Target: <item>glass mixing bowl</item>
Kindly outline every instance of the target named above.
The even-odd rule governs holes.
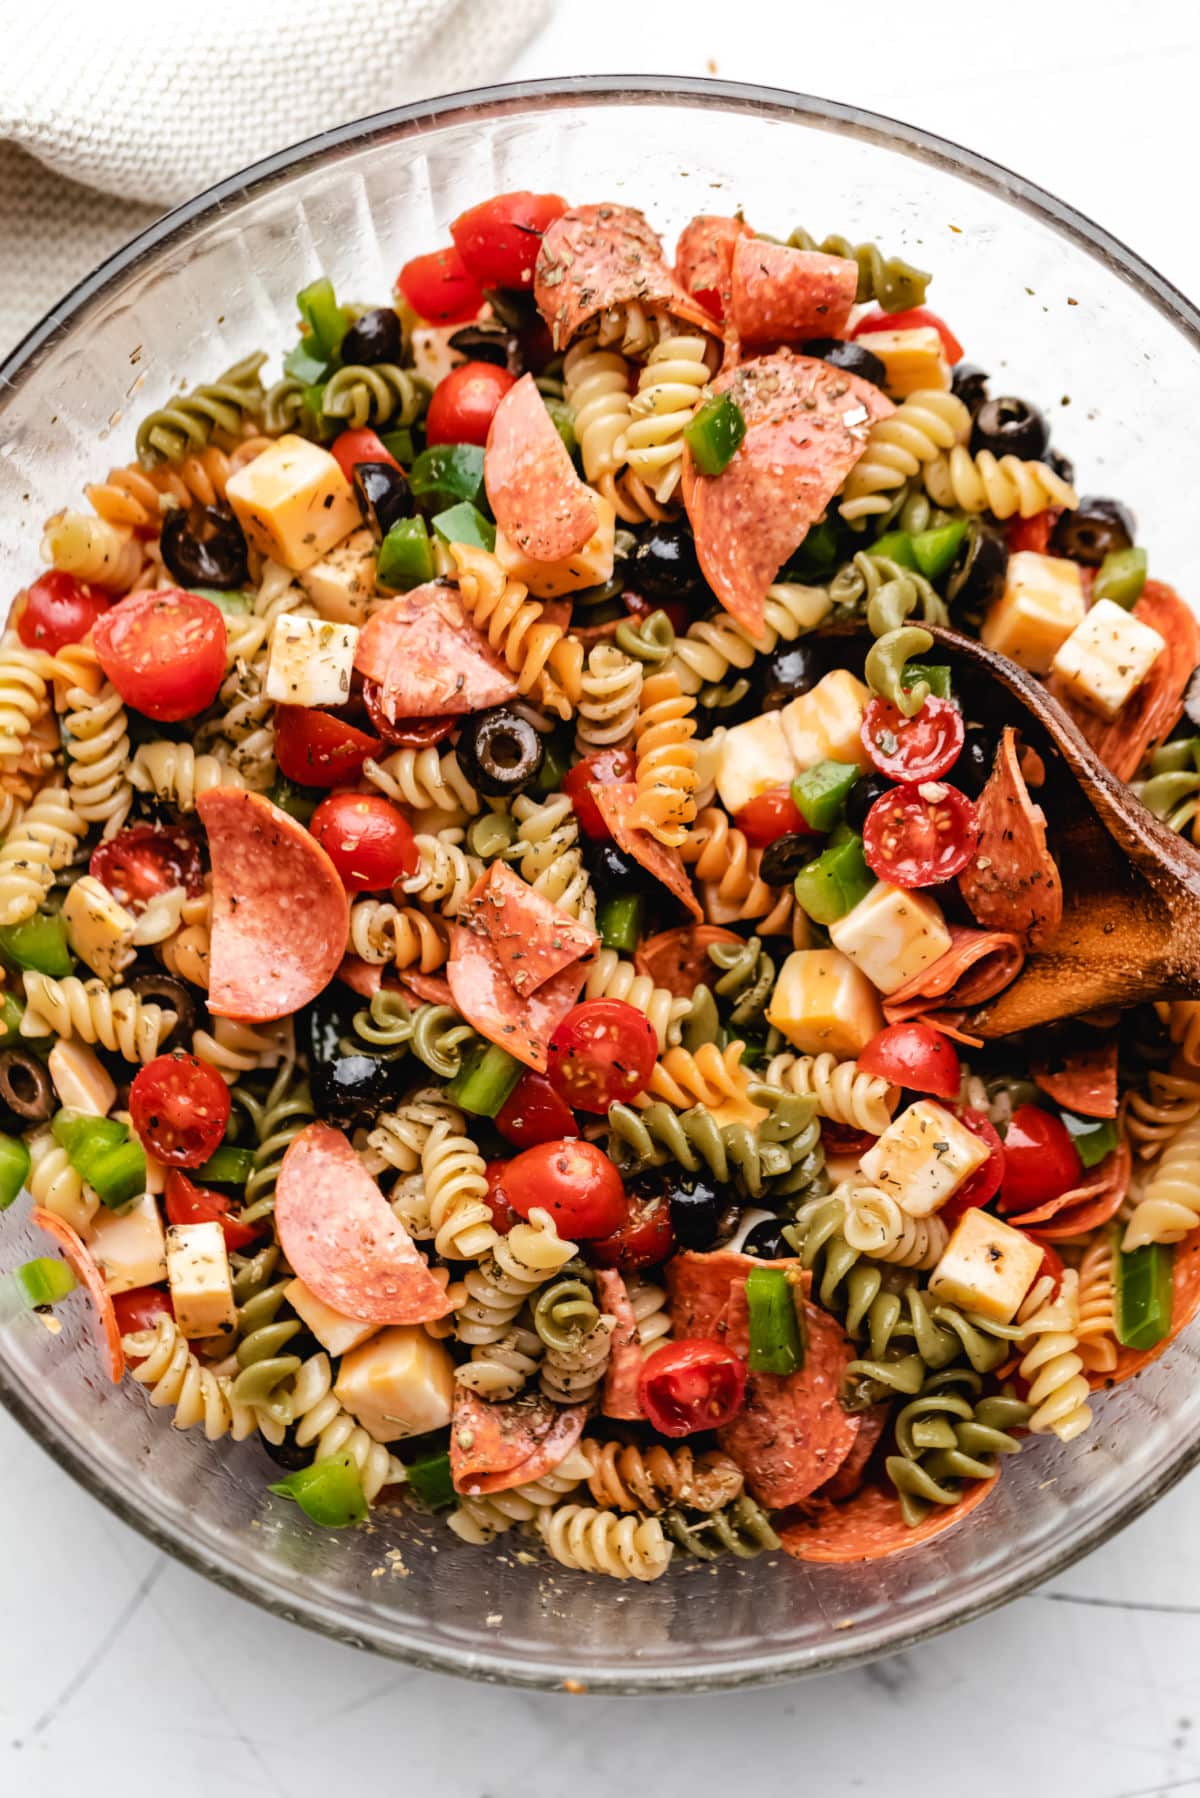
[[[277,354],[294,333],[296,289],[325,272],[346,296],[377,302],[406,257],[446,241],[448,222],[466,205],[503,189],[550,187],[581,200],[613,199],[644,208],[669,244],[691,214],[742,208],[757,225],[782,233],[795,224],[878,241],[936,273],[933,293],[978,362],[1050,411],[1056,442],[1076,460],[1084,489],[1118,493],[1137,508],[1156,573],[1194,590],[1195,524],[1179,496],[1200,490],[1200,318],[1192,305],[1119,243],[1028,182],[919,130],[830,102],[759,88],[662,76],[528,83],[414,106],[338,129],[236,176],[155,226],[95,273],[46,318],[0,371],[0,564],[9,594],[35,570],[41,522],[132,449],[134,422],[151,406],[259,346]],[[1041,1440],[1006,1467],[997,1489],[964,1526],[897,1558],[856,1568],[806,1568],[782,1557],[678,1566],[657,1585],[633,1586],[566,1573],[508,1540],[489,1552],[461,1546],[443,1526],[384,1509],[360,1532],[323,1533],[264,1489],[275,1470],[259,1449],[172,1431],[135,1390],[110,1388],[101,1371],[83,1299],[68,1304],[57,1340],[33,1322],[0,1336],[0,1391],[9,1409],[60,1464],[130,1525],[217,1582],[303,1624],[416,1664],[513,1684],[636,1692],[744,1684],[850,1665],[973,1617],[1057,1571],[1139,1514],[1200,1458],[1200,1329],[1194,1327],[1159,1363],[1099,1404],[1094,1429],[1068,1448]],[[12,1213],[3,1225],[5,1265],[45,1249],[45,1240]]]

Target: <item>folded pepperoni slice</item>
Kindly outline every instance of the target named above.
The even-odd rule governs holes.
[[[887,1404],[881,1404],[859,1414],[859,1431],[850,1453],[831,1479],[820,1487],[816,1496],[834,1502],[843,1502],[859,1491],[863,1484],[866,1467],[887,1426],[889,1411]]]
[[[817,1564],[841,1565],[882,1559],[918,1546],[957,1524],[987,1498],[996,1483],[994,1478],[969,1485],[962,1499],[953,1506],[935,1506],[915,1528],[905,1524],[895,1492],[867,1485],[846,1503],[820,1507],[809,1517],[780,1531],[783,1550],[798,1560]]]
[[[1127,1193],[1131,1175],[1132,1159],[1129,1143],[1123,1140],[1098,1165],[1087,1180],[1023,1214],[1008,1216],[1005,1221],[1046,1241],[1064,1240],[1099,1226],[1115,1216]]]
[[[699,920],[703,919],[703,909],[694,891],[678,850],[661,844],[647,831],[630,821],[639,795],[635,782],[610,782],[606,783],[589,783],[588,791],[619,848],[662,884]]]
[[[498,526],[507,539],[533,560],[550,563],[563,560],[582,548],[596,531],[599,517],[595,494],[582,482],[531,374],[526,374],[507,392],[494,413],[488,433],[484,470],[488,498]]]
[[[616,1327],[610,1340],[610,1355],[605,1375],[601,1409],[604,1415],[618,1419],[635,1421],[645,1416],[638,1399],[638,1386],[644,1358],[633,1307],[623,1278],[618,1270],[596,1269],[595,1277],[603,1311],[616,1319]]]
[[[587,968],[578,961],[558,972],[528,995],[522,996],[512,984],[502,960],[488,937],[455,921],[450,926],[450,956],[446,966],[446,976],[455,1007],[476,1030],[528,1066],[545,1073],[547,1067],[549,1042],[558,1026],[573,1007],[587,977]]]
[[[96,1313],[103,1337],[108,1359],[108,1372],[113,1383],[119,1383],[124,1375],[126,1361],[122,1345],[121,1332],[112,1300],[99,1267],[77,1232],[54,1212],[35,1206],[30,1215],[31,1221],[57,1241],[68,1264],[87,1292]]]
[[[752,229],[743,219],[718,215],[698,215],[683,229],[676,248],[675,274],[682,287],[693,296],[703,296],[700,303],[711,306],[714,317],[729,322],[733,255],[740,238],[753,238]]]
[[[369,1001],[383,986],[383,970],[380,966],[366,962],[350,954],[344,956],[336,971],[336,977],[358,995]]]
[[[1130,1378],[1159,1357],[1191,1322],[1200,1309],[1200,1233],[1194,1233],[1175,1246],[1173,1266],[1173,1299],[1170,1331],[1160,1342],[1143,1351],[1119,1346],[1115,1370],[1099,1373],[1090,1376],[1092,1387],[1102,1389]]]
[[[662,932],[644,941],[635,952],[634,959],[636,970],[677,997],[690,998],[699,984],[714,985],[721,973],[708,956],[709,945],[730,943],[740,945],[744,940],[732,931],[717,925],[699,924],[692,926],[682,926]]]
[[[1045,813],[1032,801],[1019,767],[1015,729],[1010,726],[1004,728],[991,775],[975,805],[979,835],[975,854],[958,878],[958,886],[975,920],[987,929],[1013,933],[1027,949],[1042,949],[1053,939],[1062,921],[1063,897],[1060,873],[1047,845]]]
[[[446,584],[430,581],[381,606],[361,630],[355,652],[355,667],[364,679],[378,684],[375,701],[389,724],[405,719],[460,715],[506,702],[517,694],[517,685],[503,658],[490,645],[467,616],[455,589]]]
[[[1044,1054],[1032,1058],[1030,1072],[1035,1083],[1064,1109],[1080,1116],[1102,1119],[1113,1119],[1117,1113],[1117,1069],[1118,1053],[1115,1039],[1083,1047],[1069,1049],[1060,1054]]]
[[[571,209],[554,222],[544,234],[535,270],[533,297],[551,332],[555,349],[564,350],[587,323],[602,313],[635,303],[652,312],[664,312],[704,330],[712,331],[712,316],[679,282],[663,257],[661,242],[640,211],[604,202]]]
[[[495,861],[465,897],[459,919],[469,927],[480,930],[487,937],[514,988],[522,997],[536,991],[555,975],[578,960],[593,957],[600,940],[597,933],[533,889],[505,864]]]
[[[743,343],[775,343],[821,337],[837,337],[843,333],[855,302],[858,280],[858,264],[850,259],[790,247],[743,235],[732,245],[730,322]]]
[[[939,959],[901,985],[884,1002],[884,1012],[889,1024],[928,1015],[940,1008],[969,1009],[995,996],[1014,980],[1024,964],[1025,952],[1018,937],[1010,932],[950,925],[951,947]]]
[[[712,384],[715,393],[729,393],[740,409],[747,427],[741,447],[719,476],[700,476],[685,450],[682,487],[702,572],[723,607],[755,637],[762,635],[766,590],[821,516],[862,453],[872,422],[893,412],[893,405],[872,383],[816,360],[781,350],[723,371]]]
[[[448,983],[441,975],[427,974],[415,969],[405,969],[398,982],[399,989],[419,1003],[452,1006],[453,1000]]]
[[[295,1012],[325,988],[336,974],[346,948],[349,908],[346,892],[329,856],[303,826],[259,793],[218,787],[200,796],[196,806],[208,837],[212,869],[213,904],[208,1005],[212,1014],[252,1022],[272,1021]]]
[[[452,1479],[455,1491],[472,1497],[496,1493],[540,1479],[552,1472],[579,1440],[588,1414],[586,1405],[560,1407],[541,1395],[527,1394],[512,1402],[490,1403],[465,1386],[457,1386],[455,1393],[449,1450]]]
[[[454,1308],[343,1132],[319,1122],[307,1126],[290,1144],[281,1166],[276,1189],[275,1222],[281,1246],[294,1273],[327,1305],[351,1319],[387,1324],[417,1324],[441,1318]]]

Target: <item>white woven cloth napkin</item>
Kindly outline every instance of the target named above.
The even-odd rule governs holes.
[[[156,216],[248,163],[321,130],[413,99],[472,86],[502,76],[508,62],[550,9],[548,0],[260,0],[0,0],[3,77],[0,81],[0,353],[10,347],[74,282]]]

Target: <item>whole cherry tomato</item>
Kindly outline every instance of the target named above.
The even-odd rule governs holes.
[[[200,850],[194,838],[182,830],[145,824],[128,827],[94,849],[89,862],[89,873],[122,904],[136,912],[154,897],[182,885],[193,898],[203,892],[204,876]]]
[[[508,1202],[502,1190],[502,1181],[510,1163],[504,1160],[492,1160],[485,1164],[485,1174],[487,1185],[483,1200],[490,1210],[492,1224],[499,1234],[506,1235],[519,1220],[519,1215]]]
[[[638,1398],[648,1420],[660,1434],[675,1438],[718,1428],[732,1419],[742,1407],[748,1374],[744,1362],[722,1343],[707,1338],[665,1343],[645,1360],[639,1380]]]
[[[951,1100],[957,1099],[961,1085],[961,1066],[959,1058],[949,1039],[930,1025],[911,1020],[887,1026],[870,1041],[858,1056],[859,1070],[883,1078],[897,1086]]]
[[[168,1221],[171,1225],[183,1225],[211,1221],[220,1222],[227,1249],[232,1252],[241,1252],[262,1234],[262,1226],[256,1228],[242,1223],[235,1213],[231,1200],[226,1194],[197,1185],[176,1166],[167,1170],[165,1185],[165,1209]]]
[[[328,787],[351,782],[359,775],[366,759],[377,755],[383,748],[382,740],[363,732],[331,713],[305,707],[278,705],[275,709],[275,752],[278,766],[287,779],[300,785]]]
[[[451,225],[451,236],[465,266],[484,288],[523,288],[530,287],[543,233],[567,210],[566,201],[559,195],[518,191],[495,196],[463,212]]]
[[[927,327],[936,330],[942,342],[947,360],[953,365],[962,359],[964,352],[962,345],[941,317],[925,307],[921,306],[897,313],[875,312],[864,315],[855,326],[851,334],[855,339],[882,331],[896,331]]]
[[[531,1069],[524,1073],[494,1120],[496,1127],[504,1138],[518,1148],[527,1148],[537,1144],[578,1135],[575,1119],[569,1107],[553,1088],[545,1075]]]
[[[875,800],[862,827],[865,861],[878,878],[908,891],[945,882],[964,870],[977,845],[979,830],[974,804],[959,789],[941,782],[931,782],[918,787],[896,787]]]
[[[1005,531],[1009,553],[1014,554],[1024,551],[1032,551],[1039,554],[1047,553],[1054,525],[1059,514],[1057,509],[1048,509],[1027,518],[1015,517],[1008,522]]]
[[[450,247],[416,257],[403,265],[397,280],[397,290],[421,318],[435,324],[460,324],[475,318],[483,302],[482,289],[466,268],[457,249]]]
[[[784,834],[817,835],[807,823],[792,797],[790,787],[783,786],[755,795],[737,813],[734,821],[752,846],[765,847]]]
[[[17,624],[18,635],[23,646],[53,653],[67,645],[82,641],[97,621],[113,605],[112,597],[62,570],[51,570],[39,577],[28,588]]]
[[[860,732],[861,741],[876,768],[895,782],[914,784],[935,780],[952,768],[964,744],[965,730],[961,709],[953,702],[930,694],[914,716],[908,719],[891,701],[876,696],[866,706]]]
[[[626,782],[633,778],[636,766],[633,751],[627,748],[610,748],[591,751],[568,771],[561,784],[561,790],[571,801],[580,828],[588,838],[594,841],[611,841],[611,833],[588,790],[589,784],[608,784]]]
[[[1082,1176],[1082,1163],[1069,1132],[1057,1116],[1034,1104],[1023,1104],[1014,1111],[1004,1137],[1005,1167],[997,1208],[1004,1214],[1018,1215],[1055,1199],[1078,1184]]]
[[[587,1244],[586,1259],[594,1265],[631,1271],[661,1264],[674,1253],[675,1241],[668,1199],[663,1193],[641,1194],[628,1194],[629,1211],[625,1223],[611,1235]]]
[[[646,1089],[658,1059],[658,1040],[654,1027],[641,1011],[621,999],[601,998],[576,1004],[557,1027],[549,1043],[547,1075],[552,1088],[572,1109],[605,1114],[612,1103],[626,1101]]]
[[[343,431],[330,445],[330,452],[338,463],[347,481],[352,481],[354,467],[361,463],[383,463],[399,470],[400,465],[387,449],[376,432],[368,428]]]
[[[109,608],[93,625],[93,641],[102,669],[127,705],[159,722],[177,722],[194,716],[213,702],[224,677],[226,661],[226,627],[221,609],[201,594],[178,589],[134,593]]]
[[[523,1151],[506,1164],[501,1184],[504,1199],[524,1218],[537,1208],[548,1210],[563,1237],[578,1241],[609,1237],[627,1221],[628,1202],[618,1170],[598,1146],[578,1139],[542,1143]]]
[[[130,1088],[129,1109],[134,1129],[147,1150],[167,1166],[194,1167],[206,1161],[222,1141],[231,1110],[230,1090],[215,1068],[180,1050],[158,1056],[138,1070]]]
[[[985,1113],[965,1106],[954,1105],[949,1108],[962,1124],[987,1145],[990,1158],[944,1203],[940,1214],[947,1223],[952,1223],[968,1209],[985,1207],[995,1195],[1005,1176],[1006,1158],[1004,1146],[998,1133]]]
[[[485,447],[492,419],[503,397],[515,383],[516,377],[495,364],[482,361],[468,361],[455,367],[439,382],[432,395],[425,420],[426,439],[429,445],[463,443]]]
[[[415,873],[421,863],[412,827],[398,808],[382,794],[338,792],[323,800],[312,816],[310,832],[328,853],[348,893],[385,890],[396,881]]]

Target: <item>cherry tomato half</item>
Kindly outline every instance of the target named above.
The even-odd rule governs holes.
[[[559,195],[516,191],[496,196],[463,212],[450,226],[452,239],[466,267],[482,286],[516,289],[530,286],[543,234],[567,209],[566,201]]]
[[[167,1170],[165,1185],[165,1210],[169,1224],[182,1225],[212,1221],[220,1222],[227,1249],[232,1252],[244,1250],[262,1234],[262,1229],[246,1225],[235,1215],[232,1202],[226,1194],[197,1185],[176,1166]]]
[[[485,1164],[485,1174],[487,1185],[483,1200],[490,1210],[492,1224],[499,1234],[506,1235],[519,1220],[519,1215],[509,1203],[502,1189],[502,1181],[510,1163],[503,1160],[492,1160]]]
[[[985,1113],[963,1106],[955,1105],[950,1108],[957,1119],[989,1147],[989,1159],[944,1203],[940,1214],[949,1225],[969,1209],[985,1207],[996,1194],[1005,1175],[1006,1158],[1004,1146],[998,1133]]]
[[[1054,1283],[1052,1296],[1056,1297],[1061,1289],[1065,1267],[1062,1258],[1051,1244],[1043,1244],[1043,1259],[1033,1284],[1045,1277],[1050,1277]]]
[[[542,1143],[579,1135],[572,1112],[544,1075],[529,1069],[520,1079],[493,1122],[501,1135],[516,1147],[523,1149]]]
[[[744,1402],[747,1374],[745,1363],[723,1344],[706,1338],[665,1343],[645,1360],[639,1380],[638,1398],[648,1420],[659,1433],[673,1438],[720,1427],[735,1416]]]
[[[304,707],[280,705],[275,708],[275,752],[278,765],[285,777],[296,784],[326,788],[350,782],[357,778],[366,759],[377,755],[383,748],[383,740],[363,732],[331,713]]]
[[[974,804],[956,788],[940,782],[914,787],[898,787],[881,796],[870,809],[863,828],[864,856],[869,867],[881,879],[906,890],[939,884],[959,873],[969,862],[978,841],[978,824]]]
[[[226,669],[226,629],[223,614],[211,600],[179,588],[135,593],[111,606],[93,625],[93,641],[102,669],[127,705],[159,722],[177,722],[192,717],[214,701]]]
[[[610,748],[591,751],[568,771],[561,784],[561,790],[571,801],[580,828],[589,839],[602,842],[611,840],[611,834],[588,789],[589,784],[612,784],[631,780],[635,772],[634,752],[627,748]]]
[[[632,1193],[628,1195],[629,1211],[625,1223],[611,1235],[588,1243],[585,1257],[594,1265],[631,1271],[657,1265],[667,1260],[674,1251],[675,1241],[668,1199],[661,1193],[646,1195]]]
[[[411,826],[398,808],[382,794],[333,793],[317,807],[310,824],[311,833],[329,855],[348,893],[385,890],[395,881],[416,873],[421,861]]]
[[[113,1295],[112,1304],[122,1336],[153,1329],[160,1316],[174,1317],[173,1305],[169,1291],[161,1287],[144,1286]]]
[[[765,847],[784,834],[815,835],[792,798],[789,787],[778,787],[752,797],[736,814],[735,823],[752,846]]]
[[[132,826],[94,848],[89,863],[89,872],[122,904],[137,912],[152,898],[182,884],[193,898],[203,892],[204,876],[200,850],[195,840],[183,831],[146,824]]]
[[[504,1198],[522,1217],[528,1218],[533,1209],[542,1208],[550,1213],[562,1235],[576,1241],[609,1237],[627,1221],[628,1203],[619,1171],[598,1146],[582,1140],[563,1140],[539,1144],[522,1152],[506,1164],[500,1187]]]
[[[633,1098],[647,1087],[658,1058],[658,1040],[654,1027],[643,1013],[623,1000],[603,998],[578,1003],[558,1025],[549,1043],[547,1073],[551,1086],[572,1109],[605,1114],[612,1103]]]
[[[931,694],[913,717],[907,719],[891,701],[876,697],[866,706],[859,737],[876,768],[895,782],[913,784],[933,780],[950,771],[964,744],[965,730],[961,709],[953,702]]]
[[[347,481],[352,481],[354,467],[361,463],[382,463],[398,469],[400,465],[386,448],[376,432],[367,427],[343,432],[330,444],[330,452],[338,463]]]
[[[1015,1109],[1004,1138],[1005,1170],[997,1207],[1004,1214],[1017,1215],[1051,1201],[1078,1184],[1082,1176],[1082,1165],[1078,1152],[1066,1127],[1056,1115],[1034,1104],[1023,1104]]]
[[[485,361],[469,361],[456,366],[439,382],[432,395],[425,420],[426,438],[429,445],[463,443],[485,447],[492,419],[503,397],[515,383],[516,377],[503,368]]]
[[[858,1057],[859,1070],[885,1079],[897,1086],[951,1100],[957,1099],[961,1085],[961,1066],[959,1058],[948,1038],[930,1025],[911,1020],[886,1026],[867,1044]]]
[[[454,324],[467,322],[476,316],[483,301],[482,289],[466,268],[457,249],[450,247],[416,257],[402,267],[397,280],[397,287],[402,296],[421,318],[435,324]]]
[[[1032,551],[1039,554],[1047,553],[1054,525],[1059,514],[1056,508],[1037,513],[1029,518],[1013,517],[1006,526],[1006,537],[1009,553],[1014,554],[1024,551]]]
[[[895,331],[930,327],[938,332],[948,361],[953,365],[960,361],[965,353],[962,345],[941,317],[925,307],[920,306],[901,312],[888,314],[881,311],[867,314],[858,321],[851,334],[855,339],[882,331]]]
[[[28,588],[17,624],[18,637],[23,645],[53,654],[66,645],[82,641],[97,621],[113,605],[112,597],[60,570],[51,570],[39,577]]]
[[[167,1166],[188,1167],[201,1165],[222,1142],[231,1107],[229,1089],[215,1068],[180,1050],[157,1057],[137,1071],[130,1090],[129,1108],[133,1126],[146,1149]]]
[[[822,1144],[827,1154],[839,1156],[861,1156],[879,1139],[870,1133],[821,1117],[820,1124]]]
[[[434,745],[445,739],[463,721],[458,715],[438,715],[420,718],[407,718],[393,721],[383,707],[381,684],[369,678],[364,678],[362,684],[362,699],[372,727],[382,742],[390,745],[421,748]]]

